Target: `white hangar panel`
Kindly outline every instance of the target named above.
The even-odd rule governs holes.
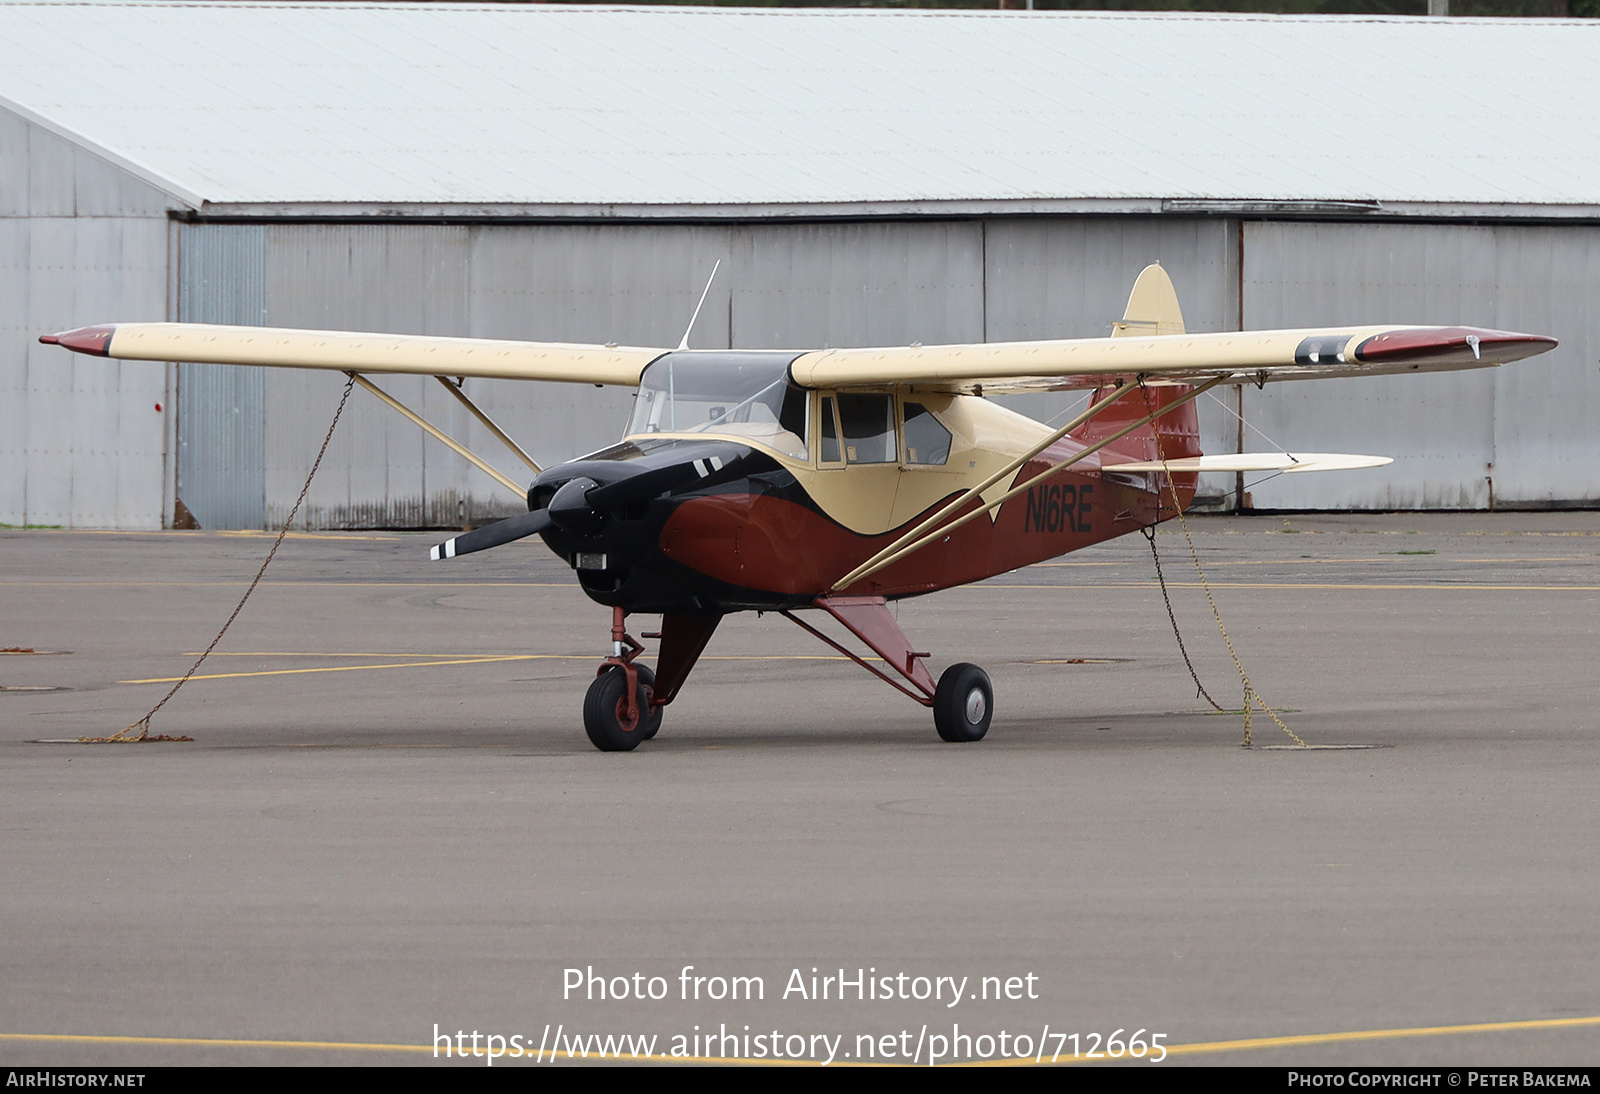
[[[157,321],[166,318],[166,225],[163,219],[34,217],[1,219],[0,291],[8,297],[0,332],[0,384],[5,390],[5,467],[0,472],[0,522],[75,527],[161,527],[162,516],[167,389],[167,368],[156,363],[91,361],[37,343],[38,332],[74,327],[82,314],[123,314]]]
[[[1249,327],[1271,327],[1359,321],[1464,324],[1551,334],[1562,342],[1556,350],[1527,361],[1480,372],[1273,385],[1260,392],[1244,389],[1246,420],[1291,450],[1333,445],[1397,457],[1391,466],[1357,473],[1275,477],[1252,491],[1257,508],[1486,508],[1493,505],[1545,505],[1600,497],[1600,444],[1592,424],[1600,407],[1600,382],[1593,363],[1600,352],[1600,333],[1591,303],[1600,284],[1600,229],[1574,227],[1246,223],[1245,228],[1245,317]]]
[[[158,364],[103,362],[98,370],[73,355],[36,343],[39,333],[83,324],[85,314],[120,314],[154,320],[167,318],[165,196],[71,143],[0,108],[0,523],[100,527],[160,527],[162,521],[167,390],[166,368]]]
[[[1396,458],[1388,467],[1356,472],[1273,477],[1251,489],[1256,508],[1366,509],[1487,508],[1493,450],[1494,374],[1487,371],[1278,384],[1243,391],[1245,421],[1288,450],[1371,452]],[[1479,227],[1261,223],[1244,224],[1244,316],[1246,329],[1373,323],[1497,326],[1495,230]],[[1247,447],[1265,444],[1260,435],[1247,431]]]
[[[677,346],[716,263],[722,264],[690,341],[695,348],[728,347],[728,303],[735,278],[729,263],[730,229],[722,226],[629,224],[583,225],[481,225],[471,228],[471,320],[474,336],[647,346]]]
[[[175,523],[184,527],[196,522],[203,528],[262,528],[266,501],[263,474],[268,424],[265,396],[268,368],[188,363],[177,365],[177,469],[174,494],[184,510],[175,513]],[[266,323],[266,227],[257,225],[204,225],[183,227],[179,235],[177,320],[257,327]]]
[[[29,313],[31,278],[28,263],[28,221],[18,218],[0,216],[0,523],[19,525],[28,523],[26,514],[29,419],[27,363],[31,328]]]
[[[1600,227],[1496,226],[1498,287],[1495,326],[1548,333],[1562,342],[1553,352],[1495,371],[1494,468],[1495,504],[1531,507],[1592,503],[1600,497],[1600,308]]]
[[[29,216],[136,216],[163,217],[175,203],[162,191],[134,177],[81,146],[44,129],[7,110],[0,103],[0,217]]]
[[[468,252],[466,228],[410,223],[406,225],[275,225],[267,230],[267,316],[271,326],[464,336],[469,333],[467,316]],[[305,520],[310,527],[413,527],[440,523],[445,513],[430,513],[430,505],[447,510],[449,523],[458,520],[459,458],[362,389],[353,391],[306,502]],[[343,384],[343,377],[308,370],[277,369],[266,372],[266,524],[282,524],[299,492],[327,430]],[[460,431],[465,412],[435,381],[425,377],[385,376],[374,379],[381,388],[448,431]],[[477,493],[487,494],[495,484],[486,478]]]
[[[977,221],[742,226],[736,232],[729,278],[732,294],[732,340],[737,348],[814,348],[828,346],[876,346],[981,341],[983,337],[983,227]]]

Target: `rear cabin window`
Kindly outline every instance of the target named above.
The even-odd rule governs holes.
[[[949,458],[952,435],[922,404],[907,401],[903,404],[905,433],[906,463],[914,465],[944,465]]]

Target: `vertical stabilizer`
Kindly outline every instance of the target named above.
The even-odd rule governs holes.
[[[1173,283],[1158,262],[1146,267],[1137,278],[1132,289],[1123,319],[1113,324],[1113,336],[1163,335],[1186,333],[1181,310]]]
[[[1114,324],[1113,337],[1184,334],[1185,328],[1172,280],[1158,263],[1143,269],[1132,288],[1124,318]],[[1118,459],[1124,454],[1143,461],[1201,456],[1197,409],[1192,400],[1157,418],[1158,431],[1146,424],[1107,447]],[[1189,385],[1159,384],[1126,398],[1071,434],[1080,443],[1093,443],[1108,437],[1144,417],[1172,403],[1190,390]],[[1194,488],[1197,475],[1179,472],[1173,476],[1185,505]],[[1096,401],[1105,395],[1103,391],[1095,394]]]

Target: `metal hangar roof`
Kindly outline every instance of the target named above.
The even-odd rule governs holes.
[[[200,210],[249,212],[288,206],[479,207],[597,215],[814,209],[873,212],[1203,209],[1324,203],[1331,209],[1422,206],[1466,215],[1513,206],[1544,216],[1600,213],[1600,28],[1592,21],[1221,15],[418,4],[38,3],[0,1],[0,106],[78,142]]]

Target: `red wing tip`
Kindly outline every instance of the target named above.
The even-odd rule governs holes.
[[[49,345],[59,345],[74,352],[100,356],[109,356],[109,345],[116,329],[115,325],[96,325],[54,334],[40,335],[39,342]]]
[[[1367,339],[1356,350],[1357,359],[1371,364],[1434,363],[1456,362],[1505,363],[1544,352],[1558,345],[1557,339],[1547,336],[1469,327],[1404,328]]]

